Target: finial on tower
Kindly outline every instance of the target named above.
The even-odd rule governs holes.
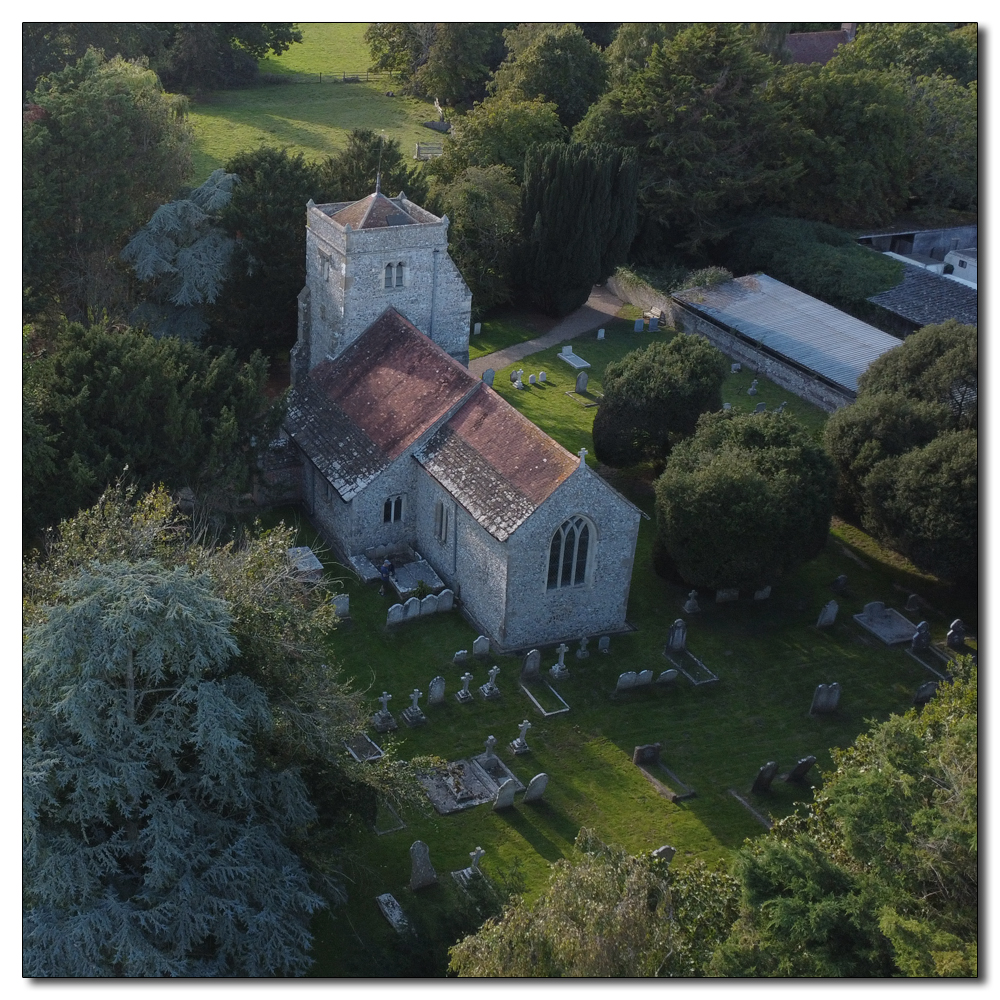
[[[585,465],[585,458],[587,454],[587,448],[581,448],[578,454],[580,459],[579,466],[582,467]]]

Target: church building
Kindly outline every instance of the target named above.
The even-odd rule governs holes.
[[[299,499],[338,559],[367,579],[376,579],[380,552],[389,550],[398,569],[418,561],[439,584],[451,588],[464,615],[503,652],[624,630],[640,511],[587,467],[583,456],[569,453],[468,370],[471,293],[447,251],[448,218],[435,216],[404,197],[389,198],[378,192],[356,202],[307,206],[307,280],[299,299],[299,337],[292,356],[292,390],[284,429],[301,468]]]

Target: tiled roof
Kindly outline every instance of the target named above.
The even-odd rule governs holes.
[[[380,193],[374,193],[344,207],[330,206],[336,209],[330,216],[333,220],[343,226],[349,225],[354,229],[370,229],[419,223],[427,220],[415,217],[411,210],[412,206],[401,198],[391,199]]]
[[[919,326],[943,322],[949,319],[955,319],[964,324],[978,325],[978,290],[912,264],[904,263],[904,274],[902,282],[893,288],[869,298],[869,301]]]
[[[786,45],[792,54],[792,62],[802,64],[820,63],[825,65],[833,56],[840,45],[849,41],[848,31],[840,30],[830,31],[790,33],[786,37]]]
[[[524,417],[493,390],[483,385],[415,456],[424,467],[481,525],[502,542],[538,508],[579,465],[579,460]]]
[[[401,454],[460,403],[479,383],[467,369],[448,355],[395,310],[389,309],[335,360],[318,364],[291,394],[286,422],[287,431],[346,501],[361,491]]]

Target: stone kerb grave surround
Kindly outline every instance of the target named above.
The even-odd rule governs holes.
[[[445,815],[495,801],[498,790],[505,782],[513,780],[515,791],[522,791],[525,787],[495,753],[496,739],[491,736],[485,741],[485,751],[473,757],[451,762],[445,767],[418,776],[418,780],[425,790],[436,811],[440,814]]]
[[[384,756],[384,751],[364,733],[360,733],[347,740],[343,741],[345,747],[353,759],[359,763],[377,760]]]
[[[864,628],[875,635],[887,645],[894,645],[912,641],[916,626],[895,609],[887,608],[883,602],[876,601],[866,604],[862,612],[853,616],[854,620]]]
[[[687,625],[683,619],[676,619],[669,629],[667,642],[663,650],[664,654],[673,667],[685,676],[687,680],[695,686],[718,682],[718,677],[687,646]],[[659,680],[665,682],[672,679],[661,674]]]
[[[386,625],[390,626],[413,620],[429,614],[451,611],[454,606],[454,592],[448,588],[437,594],[431,594],[421,599],[414,597],[409,598],[405,603],[396,603],[387,608]]]
[[[947,678],[946,666],[948,658],[946,654],[934,646],[932,642],[929,623],[922,620],[916,627],[916,631],[912,635],[910,645],[906,650],[908,655],[926,669],[942,680]]]

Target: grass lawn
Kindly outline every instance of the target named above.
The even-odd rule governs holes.
[[[339,862],[348,878],[349,902],[315,920],[315,976],[443,975],[446,946],[460,933],[461,896],[447,873],[468,866],[469,852],[479,845],[486,851],[480,868],[496,882],[516,874],[530,897],[541,891],[551,862],[573,855],[573,839],[583,826],[635,853],[671,843],[677,850],[674,865],[725,862],[734,848],[765,829],[729,792],[746,793],[760,765],[774,759],[783,773],[808,753],[819,758],[811,781],[831,766],[829,747],[847,747],[869,722],[909,708],[915,689],[931,676],[900,648],[887,648],[850,618],[872,599],[900,608],[912,590],[926,598],[933,639],[942,640],[954,616],[977,628],[975,598],[963,601],[850,526],[836,523],[822,555],[774,586],[770,600],[718,605],[702,594],[700,614],[684,615],[685,589],[656,577],[648,557],[656,525],[651,519],[641,522],[627,617],[637,630],[611,639],[610,653],[566,658],[573,676],[557,685],[572,710],[567,714],[544,719],[517,685],[521,659],[509,655],[470,664],[475,703],[463,706],[454,700],[464,670],[451,664],[456,649],[471,649],[475,633],[457,611],[386,629],[387,599],[334,563],[326,566],[351,596],[351,619],[330,636],[331,655],[367,695],[373,712],[382,689],[394,695],[390,707],[398,719],[414,686],[425,692],[434,675],[446,677],[445,704],[424,707],[429,723],[413,731],[405,727],[376,741],[401,758],[430,753],[452,761],[480,753],[489,734],[498,738],[498,753],[524,784],[542,770],[551,777],[543,802],[494,814],[488,804],[444,817],[427,810],[404,815],[405,829],[379,836],[360,824],[350,832]],[[506,370],[497,373],[496,386],[512,403],[572,451],[591,446],[590,428],[595,411],[566,396],[577,374],[555,358],[555,348],[517,363],[527,372],[545,368],[551,384],[526,391],[512,390]],[[682,677],[673,689],[651,688],[615,695],[616,680],[621,671],[668,668],[663,652],[669,626],[680,615],[689,622],[688,645],[719,676],[719,683],[695,687]],[[629,323],[608,323],[606,341],[577,339],[574,349],[592,363],[590,388],[597,393],[606,363],[669,332],[634,334]],[[636,744],[661,741],[665,765],[698,794],[678,804],[663,796],[630,760]],[[408,889],[410,844],[418,838],[428,844],[440,884],[417,894]],[[776,819],[811,795],[811,785],[795,786],[776,780],[769,795],[756,797],[755,809]],[[758,400],[779,404],[819,432],[826,414],[760,378]],[[389,891],[421,930],[416,946],[398,937],[376,908],[374,896]],[[850,581],[835,625],[823,631],[814,628],[819,610],[831,597],[830,583],[841,573]],[[815,685],[834,681],[843,687],[840,708],[831,716],[808,717]],[[650,481],[618,474],[614,484],[649,515],[653,513]],[[735,406],[750,409],[749,376],[728,379],[723,396]],[[499,666],[500,701],[484,702],[476,691],[494,662]],[[507,747],[525,717],[533,724],[526,737],[532,753],[516,758]],[[316,536],[293,510],[305,545]],[[554,650],[544,649],[543,670],[556,661]],[[653,772],[670,787],[667,774]]]
[[[470,337],[470,360],[493,353],[534,338],[548,332],[558,321],[541,314],[512,309],[498,311],[482,322],[480,335]]]
[[[362,37],[367,23],[300,23],[304,41],[279,56],[261,62],[261,72],[287,78],[288,84],[269,83],[246,89],[213,92],[192,105],[189,120],[194,132],[194,185],[203,182],[214,168],[222,167],[235,153],[265,145],[288,147],[292,153],[302,152],[308,160],[320,160],[345,146],[347,132],[357,127],[385,131],[386,137],[399,140],[405,155],[411,157],[416,141],[432,141],[441,137],[422,126],[421,122],[437,118],[432,104],[412,98],[384,96],[393,87],[388,77],[355,83],[327,82],[336,74],[365,71],[371,59]]]

